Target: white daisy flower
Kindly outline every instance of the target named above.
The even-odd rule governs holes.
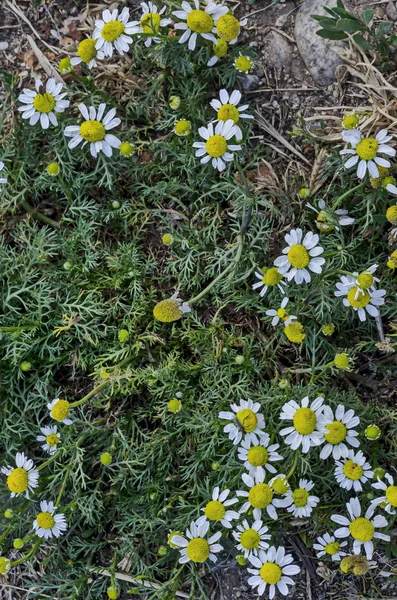
[[[217,561],[216,553],[223,550],[222,545],[216,543],[221,537],[221,532],[216,533],[207,539],[206,538],[209,528],[209,522],[206,520],[199,525],[194,521],[186,531],[186,537],[178,535],[173,535],[172,539],[172,543],[176,546],[180,548],[181,557],[178,562],[182,564],[189,562],[198,563],[203,563],[208,559],[213,562]]]
[[[39,473],[32,460],[27,458],[23,453],[17,453],[15,459],[16,467],[7,466],[1,468],[1,472],[5,475],[7,475],[6,485],[11,493],[11,498],[24,493],[26,498],[29,498],[29,494],[36,488],[38,487]]]
[[[359,425],[360,421],[359,417],[355,416],[353,409],[346,410],[344,406],[339,404],[334,415],[332,408],[329,406],[324,406],[323,416],[324,418],[322,431],[326,444],[322,449],[320,455],[320,459],[325,459],[332,455],[335,460],[339,460],[341,457],[346,456],[348,452],[348,448],[347,444],[356,448],[360,445],[357,438],[358,434],[353,428]]]
[[[179,41],[180,45],[188,41],[188,47],[191,51],[195,50],[198,35],[199,36],[216,44],[217,40],[214,34],[216,31],[216,24],[219,18],[228,12],[228,8],[217,4],[210,0],[206,3],[205,7],[201,10],[199,0],[194,0],[194,7],[184,0],[181,4],[182,10],[174,11],[172,14],[183,21],[174,25],[175,29],[184,31]]]
[[[35,125],[40,119],[40,124],[43,129],[48,129],[50,125],[57,126],[58,122],[55,113],[62,113],[69,105],[69,101],[64,99],[68,94],[62,91],[64,85],[61,83],[56,83],[55,79],[51,78],[46,82],[45,91],[40,92],[40,88],[44,85],[38,79],[35,84],[36,91],[24,88],[18,98],[24,105],[17,108],[22,112],[22,119],[29,119],[29,125]]]
[[[261,272],[255,272],[255,276],[260,280],[252,285],[252,290],[260,289],[260,296],[264,297],[269,287],[271,288],[277,286],[281,293],[285,295],[285,282],[283,281],[283,277],[279,271],[276,267],[266,268],[261,269]]]
[[[286,497],[290,501],[290,505],[287,507],[287,511],[293,514],[294,517],[299,518],[304,518],[310,516],[315,506],[319,503],[320,499],[316,496],[309,495],[309,492],[314,488],[314,483],[305,479],[299,479],[299,487],[292,491],[288,492]]]
[[[358,287],[356,283],[357,281],[356,277],[349,275],[344,275],[336,285],[336,290],[333,294],[338,297],[346,296],[343,300],[344,307],[352,307],[354,311],[358,312],[359,318],[362,322],[366,320],[366,314],[376,318],[379,314],[378,307],[384,304],[386,291],[381,289],[381,290],[362,289],[362,282],[360,289]]]
[[[229,411],[221,411],[218,415],[220,419],[232,421],[224,427],[223,431],[228,434],[229,439],[236,445],[239,444],[243,437],[246,442],[258,442],[260,437],[264,434],[265,421],[262,414],[258,412],[260,408],[260,402],[255,403],[250,399],[246,400],[241,400],[239,405],[234,403],[230,405],[233,412]]]
[[[305,205],[319,215],[317,217],[315,222],[319,231],[326,233],[335,229],[340,232],[340,226],[348,226],[354,224],[355,220],[354,218],[348,216],[348,211],[344,209],[338,209],[334,211],[331,207],[327,207],[325,202],[322,198],[318,203],[319,210],[309,203]]]
[[[269,517],[274,520],[278,519],[276,508],[281,508],[286,507],[290,504],[290,500],[286,498],[282,499],[278,499],[274,498],[273,490],[268,483],[264,483],[265,477],[265,472],[263,468],[258,468],[254,476],[249,475],[245,472],[242,476],[243,481],[249,489],[249,492],[244,490],[238,490],[236,493],[237,496],[247,498],[247,501],[240,507],[240,513],[246,512],[250,509],[253,509],[253,516],[255,520],[260,520],[262,515],[262,510],[265,509]]]
[[[281,447],[277,444],[269,445],[270,441],[270,437],[267,433],[262,435],[259,440],[255,441],[243,439],[238,449],[238,456],[239,460],[244,461],[244,465],[251,476],[254,476],[258,468],[263,468],[271,473],[276,473],[276,469],[269,463],[283,460],[283,457],[276,452]]]
[[[356,272],[352,273],[353,280],[350,278],[344,278],[344,286],[350,289],[354,286],[356,288],[355,299],[359,298],[360,294],[364,294],[364,290],[376,291],[375,283],[379,283],[380,279],[374,276],[374,274],[378,267],[378,265],[374,264],[364,271],[360,273]]]
[[[234,157],[232,152],[241,150],[241,145],[228,144],[228,140],[236,136],[237,130],[232,119],[225,121],[219,121],[214,128],[213,124],[209,123],[206,127],[200,127],[198,131],[199,134],[206,142],[194,142],[193,147],[198,148],[194,156],[203,158],[200,159],[201,164],[206,164],[211,160],[212,166],[220,172],[226,168],[226,162],[231,162]]]
[[[230,95],[225,89],[221,89],[219,95],[219,99],[214,99],[210,102],[210,106],[217,112],[217,121],[227,121],[231,119],[235,125],[236,131],[236,140],[240,141],[243,136],[242,132],[239,126],[237,125],[240,119],[254,119],[253,115],[248,114],[243,112],[250,106],[247,103],[239,107],[238,106],[242,96],[240,91],[234,90]]]
[[[203,508],[204,515],[195,522],[199,526],[207,520],[219,522],[225,527],[230,529],[232,527],[231,522],[233,519],[237,519],[241,516],[238,511],[228,510],[228,507],[238,503],[238,498],[234,497],[234,498],[227,499],[230,493],[229,488],[221,492],[219,487],[214,487],[212,494],[212,500],[208,502],[204,509]]]
[[[133,41],[130,36],[133,32],[133,23],[129,21],[129,10],[126,6],[120,13],[116,8],[111,12],[107,9],[103,11],[101,19],[95,21],[95,28],[93,33],[93,37],[96,41],[96,49],[103,52],[105,57],[111,57],[115,48],[120,55],[122,55],[129,50],[129,46]]]
[[[291,488],[287,478],[285,474],[278,474],[269,481],[269,485],[275,493],[285,496]]]
[[[68,418],[70,403],[66,400],[58,398],[55,398],[51,403],[47,404],[47,408],[48,408],[50,412],[50,416],[55,420],[63,423],[66,425],[71,425],[73,421]]]
[[[208,60],[207,65],[208,66],[210,67],[215,65],[218,61],[226,55],[228,51],[228,46],[227,42],[221,39],[217,39],[216,45],[215,43],[212,48],[214,53],[212,57]]]
[[[71,59],[71,64],[75,66],[81,63],[83,63],[87,65],[90,70],[97,65],[96,60],[103,60],[105,57],[104,53],[96,49],[96,40],[91,38],[86,38],[79,43],[77,48],[77,52],[78,56]]]
[[[310,405],[308,396],[302,399],[300,406],[295,400],[291,400],[283,405],[280,419],[285,420],[292,421],[293,425],[283,429],[279,432],[281,436],[287,436],[284,441],[288,445],[294,450],[302,446],[302,452],[307,453],[312,446],[317,446],[321,444],[323,440],[323,435],[321,432],[323,425],[324,398],[318,396]]]
[[[245,26],[248,22],[247,17],[239,20],[232,14],[228,13],[223,15],[217,20],[216,27],[216,32],[219,38],[225,41],[231,45],[236,43],[241,30],[241,26]]]
[[[330,557],[334,561],[340,561],[342,557],[348,554],[340,549],[346,547],[347,543],[346,541],[340,542],[336,541],[335,537],[325,533],[324,535],[317,538],[317,543],[313,544],[313,548],[317,551],[316,554],[318,558],[325,556]]]
[[[5,177],[1,178],[0,179],[0,185],[2,184],[6,184],[7,182],[7,178]],[[3,171],[5,165],[4,164],[1,160],[0,162],[0,172]]]
[[[80,125],[65,127],[64,135],[72,138],[68,143],[68,148],[73,149],[83,141],[83,148],[88,142],[90,145],[90,152],[93,157],[97,158],[99,152],[103,152],[108,157],[112,157],[112,148],[119,148],[121,144],[120,140],[112,134],[108,133],[108,131],[118,126],[121,122],[120,118],[115,118],[116,113],[116,109],[113,108],[109,110],[105,117],[103,117],[107,105],[103,103],[99,105],[97,112],[94,107],[88,107],[82,103],[78,107],[85,121]]]
[[[57,445],[60,443],[61,437],[57,430],[57,426],[51,426],[47,427],[42,427],[41,431],[43,435],[38,436],[35,441],[44,442],[46,443],[41,446],[43,450],[47,452],[52,455],[57,452]]]
[[[67,525],[65,515],[61,513],[55,514],[56,508],[53,502],[41,501],[40,506],[41,512],[37,514],[36,518],[33,523],[33,525],[36,535],[41,538],[48,539],[54,537],[59,538],[67,529]]]
[[[273,309],[267,310],[265,314],[268,316],[274,317],[273,318],[271,323],[273,327],[277,326],[281,319],[286,324],[290,323],[293,320],[297,320],[297,317],[293,315],[289,315],[289,314],[285,309],[289,301],[288,297],[284,297],[281,303],[281,305],[277,310]]]
[[[343,526],[334,532],[335,538],[346,538],[352,535],[353,541],[353,550],[354,554],[360,554],[362,544],[368,560],[372,558],[374,547],[374,539],[381,539],[385,541],[390,541],[390,536],[376,531],[376,529],[386,527],[388,523],[384,516],[377,515],[373,517],[376,508],[372,505],[368,508],[363,517],[361,515],[361,506],[358,498],[352,498],[345,504],[350,518],[340,515],[332,515],[331,520],[336,523]]]
[[[269,600],[273,599],[277,591],[286,597],[289,593],[288,585],[293,586],[294,582],[290,576],[298,574],[301,568],[293,564],[293,558],[291,554],[286,554],[284,547],[277,547],[272,546],[266,551],[260,550],[258,557],[251,555],[249,559],[255,569],[247,568],[248,572],[254,575],[248,579],[248,584],[257,589],[258,596],[263,595],[268,584],[269,586]]]
[[[371,466],[361,451],[359,451],[355,454],[353,450],[348,450],[347,454],[340,461],[336,461],[336,467],[334,472],[336,480],[342,488],[349,490],[354,489],[355,492],[362,491],[362,484],[373,478],[373,472]]]
[[[268,548],[270,544],[266,541],[271,539],[271,535],[266,533],[269,531],[268,526],[263,526],[263,522],[260,520],[253,521],[251,527],[246,519],[241,524],[237,525],[236,530],[232,531],[232,535],[238,543],[235,547],[239,552],[243,553],[247,559],[251,554],[258,555],[259,550],[263,550]]]
[[[385,492],[383,496],[377,498],[371,502],[371,505],[376,506],[381,505],[389,514],[394,515],[396,514],[397,502],[397,485],[394,484],[394,481],[391,475],[385,473],[385,477],[389,485],[385,484],[387,483],[378,478],[376,482],[372,484],[373,487],[382,491]]]
[[[278,257],[273,263],[279,270],[282,275],[286,277],[288,281],[294,279],[297,284],[302,284],[305,280],[308,284],[311,280],[311,276],[309,270],[317,274],[322,273],[322,267],[326,260],[318,255],[324,252],[323,248],[317,245],[319,241],[319,235],[308,232],[302,241],[303,231],[299,228],[290,230],[284,238],[288,245],[282,252],[283,256]]]
[[[375,178],[379,177],[379,173],[377,165],[387,168],[391,166],[389,161],[378,156],[378,154],[385,154],[394,158],[396,151],[391,147],[385,143],[391,140],[393,136],[389,136],[386,130],[382,130],[373,138],[371,137],[365,138],[361,132],[357,129],[342,131],[342,139],[351,145],[351,148],[340,151],[340,155],[353,155],[343,164],[347,169],[358,164],[357,171],[358,178],[362,179],[366,176],[367,168],[371,177]]]
[[[165,27],[173,21],[168,18],[161,18],[167,8],[166,6],[163,6],[160,11],[157,6],[152,2],[141,2],[142,12],[142,16],[140,21],[134,21],[130,24],[133,26],[133,34],[144,34],[146,38],[144,45],[148,47],[152,44],[152,40],[156,43],[160,43],[161,39],[155,36],[160,33],[160,27]]]

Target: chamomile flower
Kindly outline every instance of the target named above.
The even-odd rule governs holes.
[[[57,445],[60,443],[61,439],[60,433],[57,430],[57,426],[42,427],[41,430],[42,435],[38,436],[35,441],[46,442],[40,447],[45,451],[52,455],[57,452]]]
[[[213,56],[211,57],[207,63],[207,66],[213,66],[218,62],[220,58],[222,58],[227,55],[228,50],[228,46],[227,42],[221,39],[217,39],[216,44],[214,44],[212,48],[213,52]]]
[[[330,406],[325,406],[323,413],[323,426],[322,430],[326,444],[322,449],[320,455],[320,459],[325,459],[332,455],[335,460],[339,460],[342,457],[347,456],[349,450],[348,445],[358,448],[360,444],[357,438],[358,434],[353,428],[359,425],[360,421],[359,417],[357,417],[352,409],[346,410],[344,406],[339,404],[336,409],[335,414]]]
[[[346,538],[350,536],[353,538],[353,550],[354,554],[360,554],[362,545],[369,561],[372,557],[374,548],[374,540],[379,539],[386,541],[390,541],[390,536],[377,531],[377,529],[386,527],[388,523],[384,516],[376,515],[374,518],[375,507],[372,505],[367,509],[363,518],[361,515],[362,509],[358,498],[352,498],[345,504],[350,518],[340,515],[332,515],[330,520],[342,526],[334,532],[335,538]]]
[[[88,107],[84,104],[80,104],[78,108],[84,119],[81,125],[67,126],[64,132],[65,136],[72,137],[68,143],[68,148],[73,149],[83,141],[83,148],[88,142],[90,145],[90,152],[93,157],[97,158],[99,152],[103,152],[108,157],[112,157],[112,148],[120,148],[121,142],[117,137],[107,132],[118,126],[121,122],[120,118],[115,118],[116,112],[114,108],[110,109],[105,116],[106,104],[102,102],[97,110],[93,107]]]
[[[216,553],[223,550],[222,545],[216,543],[221,537],[221,532],[216,533],[207,539],[206,537],[209,529],[209,522],[206,520],[199,525],[194,521],[186,531],[186,537],[178,535],[173,535],[172,540],[173,544],[180,549],[181,556],[178,562],[182,564],[190,562],[195,563],[203,563],[208,559],[213,562],[217,561]]]
[[[115,48],[120,55],[122,55],[129,50],[129,46],[133,41],[130,36],[133,32],[133,23],[129,21],[129,9],[125,6],[119,15],[117,8],[112,11],[107,9],[103,11],[101,19],[95,21],[95,28],[93,33],[93,37],[96,41],[96,49],[103,52],[105,57],[111,57]]]
[[[79,43],[77,49],[77,57],[73,57],[71,60],[71,64],[75,66],[81,63],[85,63],[90,70],[97,65],[96,60],[103,60],[105,57],[104,53],[96,48],[96,40],[91,38],[86,38]]]
[[[359,179],[363,179],[368,169],[369,175],[375,178],[379,176],[377,165],[387,168],[391,166],[389,161],[378,156],[378,154],[385,154],[394,158],[396,152],[392,147],[386,144],[393,138],[387,134],[387,130],[383,130],[379,131],[375,138],[369,137],[365,138],[358,129],[342,130],[342,139],[351,145],[351,148],[340,151],[340,155],[352,155],[344,164],[345,168],[348,169],[358,164],[357,171],[357,175]]]
[[[375,291],[375,283],[379,283],[380,279],[374,276],[374,274],[377,269],[378,265],[374,264],[364,271],[360,273],[356,272],[352,274],[354,281],[346,278],[344,285],[349,289],[355,286],[356,290],[355,295],[355,299],[359,298],[360,294],[364,294],[365,290],[368,290],[372,292]]]
[[[200,8],[200,0],[194,0],[194,8],[186,1],[182,2],[181,6],[183,10],[174,11],[172,14],[183,21],[174,25],[175,29],[184,31],[179,41],[180,45],[188,41],[188,49],[192,51],[196,49],[197,37],[199,36],[216,44],[217,40],[215,36],[216,30],[215,26],[219,18],[228,12],[228,8],[217,4],[211,0],[206,3],[205,7]]]
[[[318,203],[319,210],[309,203],[305,205],[318,215],[315,222],[318,230],[324,233],[327,233],[333,230],[340,231],[340,226],[348,226],[354,224],[355,220],[354,218],[348,216],[348,211],[344,209],[338,209],[334,211],[329,207],[327,207],[325,202],[322,198]]]
[[[161,27],[165,27],[172,22],[170,18],[162,18],[162,16],[168,7],[164,6],[159,10],[157,6],[151,1],[141,3],[142,11],[142,16],[140,20],[129,23],[133,28],[132,34],[144,34],[146,38],[144,45],[149,48],[153,41],[158,44],[161,40],[156,35],[158,35]]]
[[[69,411],[70,407],[70,403],[64,399],[56,398],[51,402],[47,406],[50,412],[50,416],[55,420],[63,423],[66,425],[72,425],[72,420],[68,418]]]
[[[272,326],[276,327],[281,320],[285,322],[290,321],[297,319],[297,317],[293,315],[289,315],[289,314],[285,309],[289,301],[288,297],[284,297],[281,303],[281,305],[277,310],[273,309],[266,310],[266,315],[273,317],[272,322],[271,321]]]
[[[291,229],[284,238],[288,245],[282,250],[283,255],[274,260],[274,264],[282,275],[286,277],[288,281],[294,279],[297,284],[302,284],[305,280],[308,284],[311,280],[311,276],[309,270],[317,274],[322,273],[322,267],[325,263],[325,259],[319,256],[325,251],[322,247],[318,246],[319,236],[309,231],[302,240],[303,234],[302,229]]]
[[[276,267],[264,268],[260,270],[262,272],[255,272],[255,276],[260,280],[252,285],[252,290],[260,289],[260,296],[263,297],[266,293],[269,287],[271,288],[277,286],[281,293],[285,295],[285,282],[283,281],[283,277],[279,271]]]
[[[232,531],[232,535],[238,543],[235,547],[239,551],[247,558],[252,554],[258,555],[259,550],[268,548],[270,544],[266,541],[271,539],[271,535],[267,533],[268,531],[268,526],[263,526],[263,522],[260,520],[253,521],[251,527],[246,519],[241,524],[237,525],[236,530]]]
[[[361,283],[360,290],[356,283],[356,277],[349,275],[341,277],[340,282],[336,283],[336,290],[333,294],[338,297],[344,296],[343,301],[344,306],[353,308],[358,314],[360,321],[365,321],[367,314],[373,317],[377,317],[379,313],[378,307],[384,304],[385,290],[379,290],[363,289]]]
[[[232,526],[231,521],[240,517],[239,512],[232,510],[228,510],[229,507],[238,502],[238,498],[228,498],[230,492],[229,488],[221,492],[219,487],[214,487],[212,494],[212,500],[206,504],[205,508],[203,509],[204,515],[195,522],[199,526],[206,521],[211,521],[220,522],[225,527],[230,529]]]
[[[39,472],[36,468],[32,460],[27,458],[23,453],[17,453],[15,459],[16,467],[7,466],[1,468],[1,472],[5,475],[7,475],[6,485],[11,493],[11,497],[14,497],[23,494],[28,498],[30,493],[38,486]]]
[[[7,182],[7,178],[5,177],[0,177],[0,185],[2,184],[6,184]],[[5,166],[3,162],[1,160],[0,163],[0,172],[4,170],[4,166]]]
[[[285,474],[278,474],[270,480],[269,483],[270,486],[274,492],[274,493],[285,496],[291,488],[287,478]]]
[[[240,91],[235,90],[229,95],[226,89],[221,89],[219,95],[219,99],[214,99],[210,102],[210,106],[217,112],[217,121],[225,121],[232,120],[235,126],[235,136],[237,141],[241,140],[243,136],[242,132],[238,124],[241,119],[254,119],[253,115],[248,114],[243,112],[250,106],[246,104],[238,106],[242,96]]]
[[[300,479],[298,488],[291,490],[287,493],[286,498],[290,501],[290,505],[287,507],[287,511],[293,514],[294,517],[299,518],[304,518],[310,516],[314,507],[318,504],[320,500],[317,496],[312,496],[309,492],[314,488],[314,483],[305,479]]]
[[[255,568],[249,568],[247,569],[253,576],[248,579],[248,584],[257,590],[259,596],[263,595],[268,585],[269,587],[269,600],[273,599],[277,591],[286,597],[289,593],[288,585],[293,586],[294,582],[290,576],[298,574],[301,568],[293,564],[293,558],[291,554],[286,554],[284,547],[277,547],[272,546],[266,551],[260,549],[258,557],[252,555],[248,558]]]
[[[240,400],[239,404],[232,403],[230,406],[233,412],[229,411],[221,411],[218,415],[220,419],[232,421],[224,427],[223,431],[228,434],[229,439],[236,445],[243,439],[249,443],[259,443],[260,437],[264,435],[265,421],[262,414],[258,412],[260,408],[260,402],[255,403],[250,399],[246,400]]]
[[[233,64],[234,64],[235,69],[241,73],[246,73],[250,71],[254,65],[254,61],[251,57],[246,55],[242,55],[240,51],[238,58],[236,57]]]
[[[239,460],[244,461],[244,466],[252,477],[260,467],[272,473],[276,473],[276,470],[271,463],[283,460],[283,457],[276,452],[280,448],[279,444],[273,444],[269,445],[270,437],[268,434],[263,434],[257,442],[244,439],[238,449],[238,456]]]
[[[34,520],[33,525],[36,535],[41,538],[48,539],[54,537],[59,538],[67,529],[67,525],[65,515],[61,513],[56,514],[56,508],[53,502],[41,501],[40,506],[41,512],[36,515],[36,519]]]
[[[203,158],[200,159],[201,164],[205,164],[211,161],[212,167],[221,172],[226,168],[226,163],[232,161],[234,157],[232,152],[241,150],[241,145],[227,144],[231,138],[235,137],[238,132],[233,120],[229,118],[226,122],[220,121],[216,124],[215,129],[211,122],[205,127],[200,127],[198,131],[199,135],[206,141],[202,142],[194,142],[193,147],[198,148],[194,156]]]
[[[18,99],[24,104],[17,109],[22,112],[22,119],[29,119],[29,125],[35,125],[40,119],[40,124],[43,129],[48,129],[50,125],[57,126],[58,124],[57,118],[55,113],[62,113],[69,105],[69,101],[64,99],[68,94],[62,91],[64,85],[61,83],[56,83],[55,79],[51,78],[46,82],[45,91],[40,91],[43,85],[41,81],[37,80],[35,84],[35,90],[24,88]]]
[[[375,489],[382,490],[385,494],[377,498],[371,502],[371,505],[376,506],[381,505],[389,514],[394,515],[396,514],[397,502],[397,486],[394,481],[391,475],[385,473],[384,477],[387,481],[389,485],[387,485],[385,481],[383,481],[379,478],[372,485]]]
[[[236,43],[241,30],[241,26],[245,26],[247,23],[247,18],[239,20],[233,15],[228,12],[227,14],[223,14],[217,21],[216,26],[216,32],[219,38],[220,38],[232,45]]]
[[[259,468],[253,477],[245,472],[242,476],[242,480],[249,489],[249,491],[239,490],[236,493],[237,496],[247,498],[246,502],[240,507],[240,513],[244,513],[253,508],[253,516],[255,520],[261,520],[262,510],[266,510],[269,517],[274,520],[278,519],[276,508],[286,507],[290,504],[290,500],[286,498],[282,499],[278,499],[274,498],[274,493],[269,484],[264,482],[265,478],[265,472],[263,468]]]
[[[294,450],[302,446],[302,452],[307,453],[312,446],[317,446],[321,444],[323,440],[323,435],[321,432],[323,425],[324,398],[318,397],[311,403],[309,403],[309,397],[305,396],[299,405],[295,400],[291,400],[283,405],[280,417],[281,420],[293,421],[293,425],[283,429],[279,432],[281,436],[287,436],[284,441],[288,445]]]
[[[323,536],[319,536],[316,541],[313,545],[313,549],[316,550],[316,554],[318,558],[325,556],[330,557],[334,561],[340,561],[342,557],[348,555],[340,548],[347,547],[347,541],[340,542],[336,541],[335,537],[330,535],[326,532]]]
[[[373,472],[371,466],[361,451],[359,451],[355,454],[353,450],[348,450],[347,454],[339,461],[336,461],[335,476],[336,480],[342,488],[349,490],[354,489],[355,492],[362,491],[362,484],[365,484],[368,480],[373,478]]]
[[[153,314],[156,320],[167,323],[172,322],[178,320],[185,314],[186,314],[192,311],[188,303],[183,301],[179,296],[179,292],[177,290],[169,299],[163,300],[156,304],[153,310]]]

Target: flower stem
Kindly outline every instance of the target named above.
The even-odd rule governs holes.
[[[340,196],[335,200],[332,206],[332,210],[334,211],[340,206],[341,202],[351,194],[363,187],[365,184],[365,182],[359,182],[361,183],[349,190],[348,190]]]
[[[39,538],[38,538],[34,545],[33,545],[31,549],[27,554],[16,560],[11,562],[11,567],[15,566],[24,562],[30,558],[31,556],[35,554],[35,553],[39,547],[43,539]]]
[[[22,199],[19,204],[30,214],[34,217],[46,224],[47,224],[59,230],[60,224],[45,215],[30,205],[26,200]]]
[[[296,469],[298,461],[299,453],[298,449],[297,451],[296,449],[293,463],[289,472],[286,476],[287,481],[291,476],[292,476]]]

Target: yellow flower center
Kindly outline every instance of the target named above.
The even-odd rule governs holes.
[[[187,20],[187,24],[190,30],[194,32],[201,33],[207,33],[211,32],[214,26],[214,23],[212,18],[209,14],[202,10],[192,10],[188,15]]]
[[[191,125],[190,121],[183,119],[178,121],[175,125],[174,130],[176,134],[180,136],[184,136],[189,134],[191,130]]]
[[[243,532],[240,537],[240,542],[243,548],[250,550],[257,548],[260,542],[260,537],[259,533],[255,530],[251,528]]]
[[[397,486],[391,485],[393,486],[389,486],[386,490],[386,498],[389,503],[394,507],[397,507]]]
[[[275,584],[281,579],[282,575],[282,570],[278,564],[272,562],[268,562],[261,566],[259,573],[262,579],[268,584]]]
[[[294,505],[297,507],[303,507],[307,505],[308,498],[310,493],[306,490],[302,488],[299,488],[295,490],[292,494]]]
[[[289,316],[288,312],[283,308],[279,308],[277,311],[277,315],[280,319],[284,321],[288,320]]]
[[[288,253],[288,258],[292,266],[299,269],[305,268],[309,264],[310,258],[309,254],[306,248],[301,244],[296,244],[291,247]]]
[[[228,43],[221,39],[220,38],[214,46],[213,44],[213,51],[216,57],[223,57],[227,54],[228,48]]]
[[[359,118],[354,114],[350,114],[343,117],[342,121],[345,129],[353,129],[357,126],[359,122]]]
[[[187,549],[187,554],[191,561],[201,563],[207,560],[209,556],[210,552],[209,543],[204,539],[199,537],[193,539],[188,542]]]
[[[8,476],[6,481],[8,489],[15,494],[19,494],[25,492],[28,488],[28,473],[25,469],[21,468],[15,468]]]
[[[396,226],[397,224],[397,205],[395,205],[390,207],[389,207],[386,212],[386,217],[389,222],[393,225]]]
[[[81,41],[78,46],[77,51],[78,55],[84,63],[88,63],[97,56],[97,51],[95,47],[96,40],[88,38]]]
[[[73,69],[70,58],[68,57],[67,57],[60,60],[58,66],[60,73],[65,74],[66,74],[72,71]]]
[[[60,168],[59,163],[53,162],[54,163],[50,163],[47,167],[47,170],[48,174],[52,176],[56,176],[59,174],[60,170]]]
[[[364,472],[362,467],[353,461],[354,460],[348,459],[350,460],[347,460],[343,467],[343,471],[346,477],[351,480],[355,481],[360,479],[363,475]]]
[[[56,433],[52,433],[52,434],[46,436],[46,440],[47,444],[51,447],[56,446],[60,441],[60,439]]]
[[[143,32],[149,34],[158,33],[160,26],[161,16],[157,13],[148,13],[143,15],[141,19],[140,24],[143,30]]]
[[[331,556],[335,554],[339,551],[340,546],[339,542],[334,541],[336,542],[331,542],[326,544],[324,547],[324,551]]]
[[[85,140],[92,143],[103,140],[105,138],[106,132],[104,125],[100,122],[96,120],[87,120],[81,124],[80,129],[80,134],[83,138]]]
[[[61,399],[56,402],[51,411],[51,415],[54,420],[59,421],[63,421],[68,415],[70,403],[66,400]]]
[[[219,37],[227,42],[229,42],[237,38],[240,32],[240,24],[238,20],[233,16],[229,14],[225,14],[219,18],[216,25],[217,33]]]
[[[268,506],[271,502],[273,497],[273,493],[271,489],[268,484],[263,483],[259,483],[252,487],[250,490],[248,499],[251,505],[255,508],[263,509]]]
[[[340,369],[344,370],[348,368],[350,360],[349,357],[346,353],[340,353],[342,354],[337,354],[334,359],[335,366]]]
[[[368,289],[372,286],[374,282],[374,278],[372,274],[368,272],[362,272],[357,278],[357,282],[360,288],[364,289]]]
[[[169,401],[167,406],[169,411],[173,413],[176,413],[181,411],[182,407],[182,403],[178,398],[177,400],[176,398]]]
[[[47,529],[52,529],[55,523],[55,521],[51,513],[47,512],[42,512],[37,515],[36,520],[40,528]]]
[[[269,455],[268,451],[265,447],[261,446],[254,446],[249,449],[247,456],[247,459],[250,464],[255,467],[262,466],[267,463]]]
[[[302,407],[297,410],[293,418],[293,423],[296,430],[302,435],[308,435],[312,433],[315,429],[317,424],[317,418],[315,412],[311,409],[306,407]]]
[[[236,416],[237,419],[242,426],[245,432],[249,433],[255,430],[257,426],[258,420],[257,416],[252,410],[248,409],[243,409],[237,413]]]
[[[370,294],[366,291],[362,292],[358,291],[358,295],[357,292],[357,287],[352,287],[354,288],[350,289],[347,295],[347,299],[350,305],[355,308],[364,308],[370,301]],[[356,294],[357,294],[357,298],[355,298]]]
[[[179,303],[173,299],[167,299],[160,302],[155,306],[153,310],[153,314],[156,319],[161,322],[172,322],[177,320],[181,318],[182,313],[179,307]]]
[[[332,324],[325,324],[322,328],[322,333],[326,336],[332,335],[333,334],[335,330],[335,326],[331,323]]]
[[[38,112],[43,113],[47,113],[51,112],[54,108],[56,103],[55,99],[53,95],[49,93],[42,94],[37,94],[34,98],[33,103],[34,107]]]
[[[119,150],[122,155],[127,157],[131,156],[134,152],[134,148],[131,143],[127,142],[123,142],[120,146]]]
[[[262,278],[262,281],[265,285],[270,286],[274,286],[278,284],[282,279],[282,275],[278,271],[277,267],[273,267],[268,269],[264,270],[264,274]]]
[[[324,435],[326,441],[331,444],[336,445],[342,442],[346,437],[347,431],[346,427],[342,422],[338,421],[334,421],[326,425],[326,428],[329,432]]]
[[[205,147],[207,152],[210,156],[214,158],[218,158],[222,156],[227,150],[227,141],[223,136],[214,134],[206,142]]]
[[[119,38],[123,34],[125,30],[125,26],[123,22],[117,20],[111,21],[105,24],[101,31],[102,37],[108,42],[113,42]]]
[[[303,325],[297,321],[296,321],[289,324],[284,328],[284,332],[286,336],[291,342],[296,343],[300,343],[304,340],[306,336]]]
[[[251,58],[247,56],[239,56],[235,61],[235,65],[236,69],[242,72],[247,72],[252,68],[253,64],[253,62]]]
[[[350,523],[349,528],[351,534],[353,538],[361,542],[367,542],[371,540],[374,535],[375,529],[372,523],[368,519],[360,517]]]
[[[356,152],[359,157],[363,160],[368,161],[373,159],[376,155],[378,147],[378,142],[373,138],[365,138],[359,142],[356,147]]]
[[[229,119],[233,120],[235,124],[239,122],[240,117],[238,109],[233,105],[231,104],[226,104],[222,105],[217,114],[218,120],[225,121],[229,120]]]
[[[11,561],[8,559],[4,557],[0,557],[0,575],[4,575],[10,570],[11,566]]]
[[[224,506],[221,502],[212,500],[206,505],[205,510],[205,514],[209,520],[218,521],[222,520],[225,514],[226,510]]]
[[[284,478],[281,477],[274,480],[271,485],[272,489],[278,494],[284,494],[289,490],[289,486],[288,481]]]
[[[368,439],[375,440],[379,438],[381,433],[380,429],[377,425],[373,424],[373,425],[368,426],[365,431],[365,435]]]

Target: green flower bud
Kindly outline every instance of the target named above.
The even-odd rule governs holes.
[[[65,270],[70,270],[72,267],[73,266],[71,262],[67,261],[63,264],[64,271]]]
[[[113,200],[111,205],[114,210],[115,208],[115,210],[120,208],[121,204],[119,201],[115,200]]]
[[[100,461],[103,465],[108,466],[112,463],[112,456],[110,453],[106,452],[100,455]]]
[[[166,547],[162,545],[158,549],[158,555],[160,556],[164,556],[166,555],[168,551],[167,547]]]
[[[107,588],[107,594],[109,599],[112,600],[117,600],[117,599],[119,596],[119,591],[117,587],[115,586],[111,586]]]
[[[13,541],[13,546],[15,549],[19,549],[23,548],[24,544],[25,544],[24,540],[21,538],[15,538]]]
[[[3,514],[6,519],[11,519],[13,516],[13,511],[10,509],[6,509]]]
[[[301,199],[309,198],[311,194],[311,190],[308,188],[301,188],[299,191],[299,195]]]
[[[32,363],[28,361],[23,361],[20,365],[20,367],[21,371],[25,372],[29,371],[32,367]]]
[[[248,561],[247,560],[243,554],[240,554],[236,556],[236,560],[237,562],[240,566],[244,566],[247,565]]]
[[[127,330],[123,329],[119,331],[118,336],[120,343],[124,343],[128,341],[129,337],[129,333]]]
[[[216,461],[213,461],[211,465],[211,469],[214,471],[218,471],[220,467],[220,463]]]
[[[245,357],[242,355],[237,355],[235,358],[235,363],[239,365],[242,365],[245,361]]]
[[[0,557],[0,575],[4,575],[5,574],[10,570],[11,566],[11,561],[8,559],[4,557]]]
[[[374,474],[374,478],[375,482],[378,478],[382,480],[385,474],[385,469],[384,469],[381,467],[376,467],[373,472]]]

